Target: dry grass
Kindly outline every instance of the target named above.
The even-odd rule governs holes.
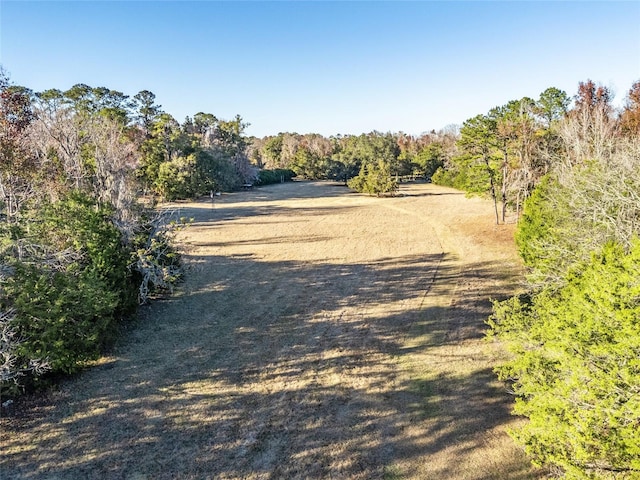
[[[492,211],[489,203],[432,185],[403,185],[401,197],[383,199],[364,197],[327,183],[294,183],[223,196],[214,206],[207,201],[180,205],[196,223],[182,234],[189,277],[176,295],[146,308],[114,355],[45,396],[25,401],[1,420],[0,470],[3,478],[237,479],[314,478],[385,479],[540,479],[504,431],[511,424],[510,399],[490,372],[498,353],[482,339],[483,321],[490,309],[489,299],[508,295],[520,273],[512,242],[512,226],[492,226]]]

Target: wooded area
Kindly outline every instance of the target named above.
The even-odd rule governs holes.
[[[67,90],[34,91],[12,84],[4,71],[0,77],[0,393],[4,396],[47,384],[54,374],[76,372],[113,342],[123,321],[158,291],[169,291],[182,275],[172,236],[186,222],[157,207],[157,201],[195,198],[209,193],[300,178],[345,181],[352,189],[373,195],[394,194],[400,177],[410,175],[492,198],[496,225],[517,218],[517,246],[528,269],[527,290],[495,306],[489,333],[505,345],[512,357],[496,370],[516,397],[516,413],[529,419],[514,435],[535,462],[569,478],[637,478],[640,474],[640,178],[640,80],[632,85],[620,112],[613,108],[611,91],[589,80],[580,84],[573,100],[562,90],[549,87],[535,100],[525,96],[467,120],[460,126],[418,135],[375,132],[326,138],[316,134],[283,133],[261,139],[246,137],[244,119],[223,120],[202,111],[180,124],[157,104],[154,93],[145,90],[131,97],[115,90],[78,84]]]

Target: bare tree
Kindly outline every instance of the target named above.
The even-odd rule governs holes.
[[[82,119],[71,107],[64,104],[58,99],[45,95],[38,95],[34,109],[35,119],[29,131],[29,140],[38,157],[41,164],[58,163],[68,186],[79,189],[87,186],[87,172],[81,154],[84,141],[83,136]]]
[[[28,139],[40,171],[51,173],[43,176],[36,182],[37,194],[54,202],[61,192],[71,189],[81,189],[89,192],[101,203],[111,205],[114,209],[114,222],[128,239],[133,233],[136,221],[137,187],[133,173],[139,162],[139,150],[135,142],[130,140],[122,123],[108,117],[97,115],[78,114],[58,100],[52,93],[40,96],[35,109],[36,117],[28,130]]]
[[[138,219],[137,196],[138,188],[133,174],[139,163],[139,153],[135,144],[127,139],[124,133],[124,127],[119,123],[101,116],[91,118],[85,126],[86,140],[91,149],[95,163],[91,177],[91,182],[95,197],[102,203],[111,205],[114,209],[114,221],[127,240],[133,235]]]
[[[631,135],[640,135],[640,80],[635,82],[634,82],[627,95],[625,105],[621,113],[620,120],[621,128],[624,133]]]
[[[31,194],[31,186],[28,179],[36,170],[33,158],[26,137],[26,133],[33,120],[33,114],[28,90],[11,85],[7,75],[0,67],[0,204],[4,204],[7,220],[11,221],[18,213],[22,204]]]
[[[563,140],[567,157],[574,166],[589,158],[608,159],[616,147],[617,123],[611,112],[609,105],[605,104],[598,104],[590,108],[581,108],[572,111],[560,125],[559,132]]]
[[[561,221],[554,220],[551,238],[544,237],[537,239],[536,250],[549,259],[549,270],[542,281],[561,282],[569,265],[587,261],[592,252],[598,251],[608,242],[615,242],[629,249],[634,237],[640,234],[640,137],[622,137],[616,134],[609,116],[596,114],[591,116],[587,125],[580,124],[584,117],[566,119],[560,127],[567,155],[559,157],[551,170],[555,185],[545,193],[545,202],[548,206],[548,210],[561,216]]]

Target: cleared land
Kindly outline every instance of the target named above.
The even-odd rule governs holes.
[[[467,199],[457,191],[426,184],[403,184],[399,198],[373,198],[350,193],[346,188],[328,183],[296,182],[222,196],[217,200],[179,205],[196,222],[181,235],[188,269],[186,281],[175,295],[145,308],[114,354],[47,395],[17,405],[0,420],[0,478],[245,479],[307,478],[394,479],[540,479],[505,432],[511,422],[511,400],[491,371],[500,353],[483,339],[484,321],[490,310],[490,298],[504,297],[517,286],[520,268],[512,240],[513,226],[493,226],[492,204],[482,199]]]

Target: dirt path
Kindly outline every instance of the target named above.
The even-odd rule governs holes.
[[[189,277],[176,295],[143,310],[139,323],[113,355],[44,398],[1,420],[0,478],[243,479],[341,478],[350,479],[523,479],[538,478],[504,431],[510,423],[510,400],[490,371],[497,354],[482,338],[483,322],[489,312],[489,299],[505,296],[519,274],[510,227],[495,228],[490,204],[480,199],[466,199],[459,192],[430,185],[403,185],[400,198],[380,199],[351,194],[343,187],[325,183],[293,183],[222,196],[216,203],[182,204],[183,213],[196,221],[183,235]]]

